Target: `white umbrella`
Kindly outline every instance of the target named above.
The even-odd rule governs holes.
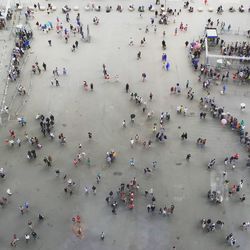
[[[222,125],[226,125],[227,124],[227,120],[226,119],[222,119],[221,121]]]
[[[245,110],[246,104],[245,103],[241,103],[240,106],[242,111]]]
[[[215,62],[217,62],[217,64],[223,64],[223,59],[219,59]]]

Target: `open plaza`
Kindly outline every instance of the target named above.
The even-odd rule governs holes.
[[[158,0],[131,1],[119,0],[42,0],[38,2],[30,0],[11,1],[0,0],[0,210],[0,250],[15,249],[58,250],[197,250],[250,249],[250,137],[248,133],[250,120],[250,2],[246,0]]]

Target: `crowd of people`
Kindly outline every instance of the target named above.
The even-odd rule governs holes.
[[[20,75],[20,69],[22,57],[24,56],[26,50],[30,48],[30,41],[32,38],[33,34],[31,30],[28,30],[24,27],[22,27],[18,32],[17,30],[15,47],[13,48],[11,62],[8,74],[8,79],[15,82]]]
[[[150,102],[154,100],[152,91],[149,93],[148,98],[143,97],[136,92],[131,92],[128,82],[125,86],[125,90],[129,95],[131,102],[134,102],[137,108],[142,110],[142,115],[145,115],[148,121],[153,121],[153,126],[152,131],[156,142],[164,142],[168,139],[165,124],[170,121],[170,112],[156,112],[150,109]],[[199,116],[200,119],[206,119],[206,115],[210,112],[213,118],[217,118],[225,126],[235,131],[239,134],[241,143],[250,151],[250,137],[245,129],[245,123],[225,111],[224,107],[215,104],[215,100],[209,95],[201,98],[199,103],[202,110]],[[142,197],[137,179],[135,177],[126,184],[121,182],[116,192],[110,191],[105,199],[113,214],[117,216],[120,205],[130,209],[134,209],[136,205],[136,199]],[[168,207],[163,199],[156,202],[156,197],[152,187],[144,192],[146,207],[146,211],[150,214],[158,213],[162,217],[174,215],[175,205],[172,201]],[[84,39],[83,26],[80,19],[80,13],[77,13],[75,20],[76,25],[71,24],[71,16],[70,16],[68,9],[65,13],[65,19],[66,23],[70,23],[70,29],[67,29],[62,20],[57,17],[56,22],[56,33],[64,38],[67,44],[70,38],[77,35]],[[97,173],[95,183],[89,187],[85,185],[83,187],[66,174],[61,178],[65,181],[63,189],[65,194],[71,196],[78,191],[84,191],[87,196],[91,193],[96,196],[98,184],[101,184],[101,174]],[[14,80],[20,73],[18,71],[19,59],[23,54],[25,50],[29,48],[29,41],[32,37],[32,33],[22,30],[19,35],[19,41],[16,45],[13,55],[13,66],[14,71],[9,73],[9,79]],[[51,113],[47,116],[39,113],[36,118],[40,125],[40,130],[43,136],[51,139],[55,139],[55,117]],[[249,56],[249,44],[246,42],[233,44],[225,46],[224,40],[220,42],[222,55],[239,55]],[[37,136],[30,136],[25,132],[25,139],[30,145],[30,149],[27,153],[27,159],[31,162],[39,158],[42,152],[36,153],[44,147],[40,142]],[[228,71],[218,75],[218,74],[213,68],[209,68],[205,65],[200,64],[200,76],[206,76],[213,79],[228,79],[230,74]],[[214,222],[210,219],[201,219],[201,226],[204,231],[209,232],[223,229],[225,223],[220,220]],[[205,40],[200,39],[199,45],[191,43],[190,48],[192,56],[192,61],[195,69],[199,69],[199,62],[195,60],[200,57],[201,50]],[[146,148],[150,149],[153,142],[151,139],[141,139],[138,134],[130,138],[130,148],[133,149],[135,144],[141,144]],[[78,151],[75,155],[73,162],[73,166],[77,167],[85,158],[88,166],[91,167],[90,160],[82,150],[82,145],[79,144]],[[223,203],[223,195],[217,190],[208,190],[208,200],[219,204]],[[22,237],[27,244],[31,238],[36,239],[38,236],[34,228],[33,222],[29,221],[28,224],[29,231]],[[13,146],[17,144],[20,148],[21,142],[13,129],[9,129],[9,139],[6,139],[6,144]],[[163,9],[161,12],[161,19],[164,24],[168,23],[168,16],[179,16],[182,10],[171,9],[167,9],[168,15],[162,15]],[[106,153],[105,159],[108,166],[114,163],[118,153],[113,148]],[[74,231],[77,236],[82,239],[81,222],[78,216],[73,218]],[[44,24],[36,23],[38,29],[46,33],[52,32],[54,27],[52,22],[48,22]],[[231,185],[229,189],[229,196],[243,190],[243,178],[239,184]],[[33,74],[41,75],[41,67],[45,72],[48,66],[44,63],[40,66],[37,61],[32,67]],[[176,96],[183,93],[180,82],[170,88],[170,93]],[[51,154],[42,156],[45,166],[50,167],[55,165]],[[50,85],[60,86],[58,79],[59,73],[57,66],[53,71],[53,78]],[[0,206],[5,207],[12,194],[9,189],[6,196],[0,197]],[[145,175],[149,175],[156,169],[157,161],[153,160],[152,167],[145,167],[143,171]],[[30,206],[30,202],[26,201],[19,208],[21,215],[28,213]],[[186,86],[188,100],[194,100],[194,89],[190,87],[188,80]],[[178,114],[188,115],[188,108],[184,105],[179,105],[176,110]],[[166,53],[162,53],[162,62],[165,68],[170,71],[170,65]],[[204,148],[207,142],[207,138],[199,137],[196,141],[197,146]],[[64,145],[67,141],[64,133],[60,132],[58,136],[59,145]],[[226,237],[227,242],[232,246],[236,245],[236,241],[232,233]],[[231,164],[237,161],[237,155],[224,160],[225,166]],[[15,247],[20,239],[16,234],[14,234],[10,244]],[[109,79],[110,77],[105,64],[102,65],[104,79]],[[249,67],[239,69],[238,75],[242,73],[249,75]],[[71,52],[76,52],[78,48],[78,40],[73,42]],[[182,31],[187,31],[188,25],[181,22],[179,28]],[[6,180],[6,172],[2,167],[0,170],[0,177]],[[208,168],[212,170],[215,165],[215,158],[208,163]],[[245,230],[250,227],[250,223],[246,221],[242,223],[242,229]],[[131,168],[135,167],[135,158],[133,157],[128,161]],[[183,141],[189,138],[187,132],[183,132],[180,137]],[[208,89],[210,85],[210,81],[206,80],[203,83],[203,88]],[[135,114],[130,114],[131,124],[135,123]],[[54,171],[59,179],[61,173],[60,168]],[[142,73],[142,81],[145,82],[147,77],[146,73]],[[44,215],[38,214],[38,221],[44,220]],[[246,195],[242,194],[240,198],[241,202],[245,201]],[[93,22],[99,24],[99,17],[94,17]],[[64,66],[62,70],[62,75],[67,75],[67,71]],[[93,132],[88,132],[88,137],[90,141],[93,136]],[[88,90],[88,85],[85,80],[83,84],[85,90]],[[127,128],[126,120],[123,120],[122,127]],[[112,7],[108,6],[106,10],[108,13],[112,11]],[[104,232],[101,232],[100,239],[104,241]],[[21,88],[19,93],[26,94],[25,89]],[[189,2],[186,2],[184,7],[190,9]],[[144,7],[140,5],[139,12],[144,12]],[[21,126],[26,125],[26,120],[21,120]],[[190,160],[191,154],[186,155],[186,160]],[[53,46],[52,40],[48,40],[49,46]],[[165,40],[161,48],[166,49]],[[26,11],[27,17],[30,17],[30,11]],[[137,59],[141,59],[141,53],[137,55]],[[146,42],[145,37],[140,45],[142,45]],[[154,25],[152,18],[149,25]],[[117,11],[122,12],[121,5]],[[91,83],[90,87],[93,92],[93,84]],[[155,19],[158,14],[155,9]],[[225,184],[230,182],[225,178]],[[222,12],[220,6],[218,12]],[[133,42],[129,41],[132,47]],[[213,25],[210,20],[209,25]],[[157,123],[153,118],[157,118]],[[49,6],[48,11],[52,10]]]
[[[250,57],[250,46],[249,42],[245,41],[241,42],[229,43],[231,44],[224,42],[226,41],[220,40],[223,41],[220,46],[221,50],[221,54],[224,55],[233,56],[233,55],[241,57]]]

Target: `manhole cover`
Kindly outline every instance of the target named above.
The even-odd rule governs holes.
[[[120,176],[122,175],[122,172],[113,172],[113,175]]]
[[[176,163],[177,166],[182,165],[182,163]]]

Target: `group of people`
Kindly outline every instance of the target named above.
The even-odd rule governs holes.
[[[214,98],[212,98],[208,96],[205,97],[200,99],[200,103],[201,107],[206,109],[206,111],[208,107],[211,113],[214,118],[218,118],[221,122],[225,122],[225,125],[229,126],[232,130],[237,132],[238,133],[240,137],[240,141],[246,146],[247,150],[250,150],[250,139],[246,130],[245,132],[245,125],[243,120],[238,120],[238,118],[233,116],[229,113],[226,113],[223,107],[218,106],[215,102]]]
[[[136,178],[134,177],[128,184],[122,183],[121,182],[120,186],[115,194],[113,191],[110,191],[108,195],[105,200],[106,200],[107,204],[111,206],[112,210],[111,210],[113,214],[117,215],[117,210],[118,206],[123,204],[129,209],[133,209],[135,206],[134,200],[136,195],[138,194],[139,185],[137,182]]]
[[[36,118],[38,120],[40,120],[40,127],[41,131],[44,136],[48,135],[51,139],[54,139],[54,136],[53,131],[52,133],[55,123],[55,119],[53,115],[51,113],[49,117],[46,117],[42,114],[38,114]]]
[[[224,222],[220,220],[218,220],[215,222],[214,222],[210,219],[202,219],[201,222],[201,226],[204,231],[211,232],[215,231],[217,228],[217,230],[221,230],[223,228],[224,224]]]

